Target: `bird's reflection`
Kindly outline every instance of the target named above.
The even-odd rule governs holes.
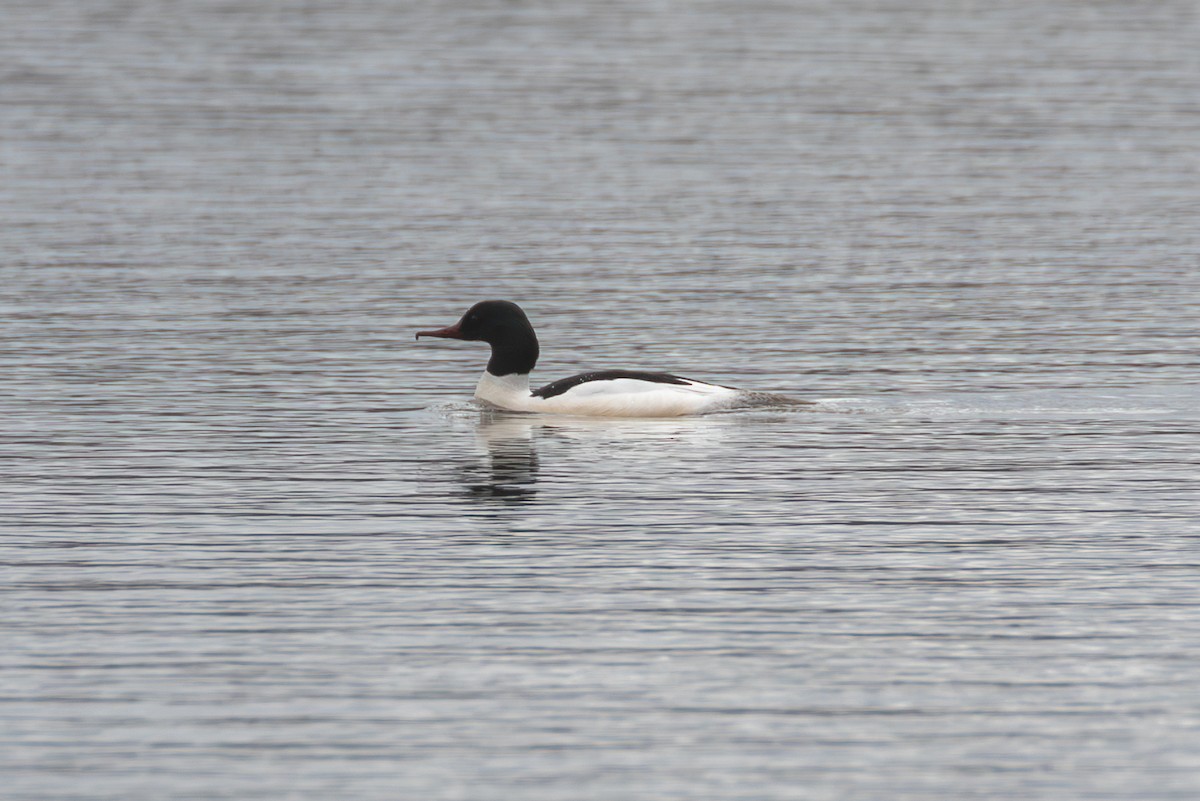
[[[488,411],[482,413],[476,435],[480,453],[479,459],[463,468],[463,485],[469,498],[509,505],[525,504],[535,499],[538,468],[538,461],[534,445],[533,424],[528,417],[499,414]]]
[[[585,461],[590,469],[599,464],[620,464],[627,456],[643,467],[668,454],[675,459],[682,453],[708,452],[739,419],[749,420],[754,418],[709,416],[686,418],[553,418],[488,410],[481,412],[475,432],[478,453],[460,468],[460,477],[465,497],[488,504],[517,505],[530,503],[537,498],[539,465],[537,451],[539,444],[547,446],[569,442],[572,459]]]

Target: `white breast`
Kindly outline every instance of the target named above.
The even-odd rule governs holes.
[[[528,376],[514,375],[498,377],[485,372],[476,389],[475,397],[488,404],[513,411],[592,416],[633,417],[671,417],[701,413],[731,406],[742,393],[737,389],[690,381],[685,384],[667,384],[628,378],[608,379],[584,382],[550,398],[535,397],[530,394]]]

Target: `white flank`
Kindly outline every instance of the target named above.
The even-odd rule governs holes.
[[[510,411],[590,416],[629,417],[672,417],[702,413],[731,406],[742,393],[737,389],[690,381],[686,384],[668,384],[628,378],[607,379],[585,382],[551,398],[533,397],[530,392],[528,375],[513,374],[497,377],[485,371],[475,391],[475,397],[484,403]]]

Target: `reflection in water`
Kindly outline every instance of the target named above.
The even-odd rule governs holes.
[[[632,455],[643,469],[657,459],[678,459],[682,450],[692,453],[710,450],[732,424],[762,419],[762,415],[737,414],[711,415],[682,418],[617,418],[553,417],[519,414],[486,410],[480,414],[475,434],[479,452],[460,470],[466,497],[510,504],[528,503],[536,497],[539,466],[537,450],[539,443],[548,448],[565,447],[572,452],[571,460],[582,459],[592,465],[618,464]]]
[[[482,458],[463,468],[463,482],[467,496],[472,498],[511,504],[525,504],[535,498],[538,464],[533,442],[533,424],[529,418],[499,415],[486,410],[481,416],[476,435]]]

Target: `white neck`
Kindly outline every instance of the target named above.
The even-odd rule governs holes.
[[[478,400],[504,409],[521,411],[529,408],[530,396],[529,374],[510,374],[503,376],[497,376],[485,370],[476,388],[475,396]]]

